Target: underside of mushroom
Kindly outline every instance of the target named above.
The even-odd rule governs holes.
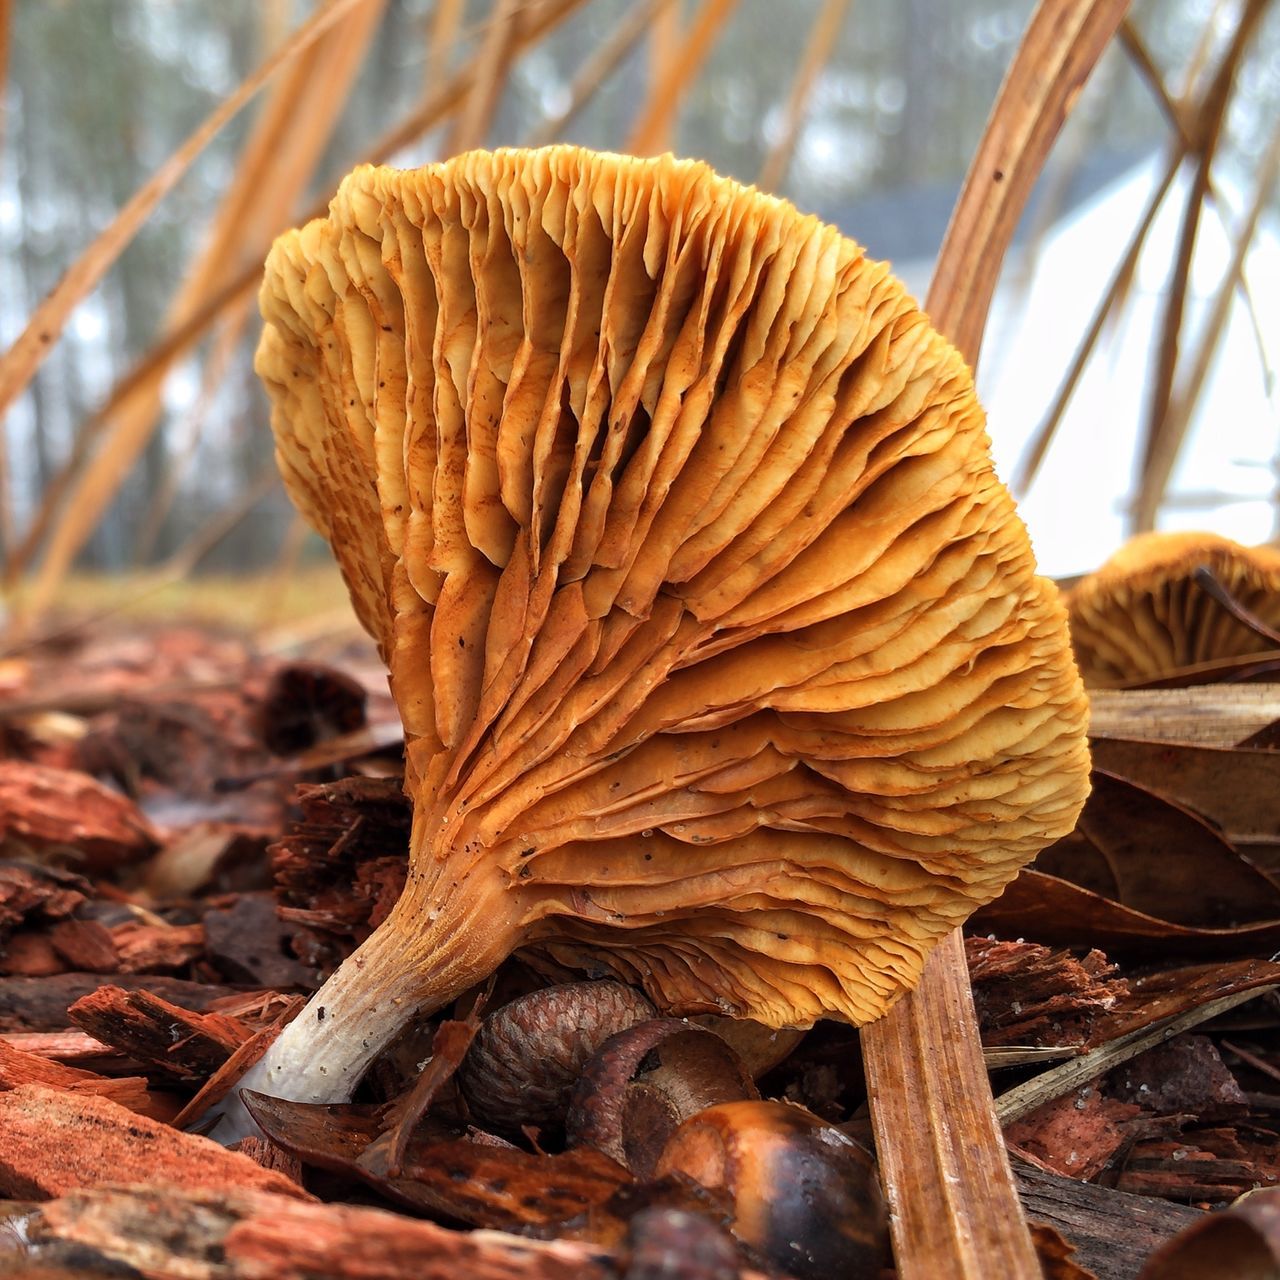
[[[930,946],[998,892],[1042,846],[1071,829],[1087,790],[1086,709],[1055,588],[1036,576],[1026,533],[991,466],[983,419],[966,366],[887,270],[831,227],[695,163],[555,149],[474,153],[414,171],[362,167],[344,181],[327,216],[279,239],[267,263],[258,369],[271,395],[280,467],[295,503],[333,546],[361,621],[380,646],[407,734],[407,787],[415,806],[409,885],[394,913],[333,977],[255,1071],[253,1086],[308,1099],[342,1099],[375,1053],[411,1017],[439,1008],[520,948],[640,986],[663,1011],[735,1013],[775,1026],[876,1019],[917,980]]]
[[[1143,534],[1132,539],[1096,572],[1082,580],[1068,596],[1072,640],[1083,678],[1089,686],[1104,687],[1157,679],[1188,667],[1258,655],[1274,657],[1275,641],[1263,631],[1280,629],[1280,551],[1272,547],[1245,547],[1213,533],[1189,532]]]

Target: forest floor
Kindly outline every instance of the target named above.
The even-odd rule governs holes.
[[[793,1261],[753,1234],[739,1194],[657,1170],[653,1157],[629,1148],[618,1161],[565,1137],[564,1106],[575,1080],[548,1083],[565,1039],[613,1016],[568,973],[515,958],[489,984],[382,1055],[351,1105],[262,1104],[254,1113],[265,1134],[226,1152],[200,1135],[201,1119],[340,961],[385,917],[405,881],[409,805],[402,795],[400,725],[372,648],[313,606],[333,581],[302,576],[268,599],[230,583],[190,590],[122,615],[86,586],[76,601],[92,623],[63,623],[0,662],[0,1223],[0,1273],[21,1276],[348,1277],[822,1274],[820,1245]],[[1154,1250],[1176,1259],[1205,1217],[1248,1193],[1274,1217],[1280,1174],[1280,750],[1267,726],[1246,740],[1205,744],[1118,736],[1101,744],[1094,793],[1079,827],[971,924],[966,950],[988,1069],[1025,1207],[1054,1276],[1159,1277]],[[576,1059],[573,1074],[634,1108],[682,1074],[718,1076],[709,1097],[783,1099],[865,1146],[871,1141],[857,1031],[828,1022],[801,1036],[739,1038],[712,1019],[736,1054],[656,1037],[617,1080]],[[495,1099],[476,1067],[457,1069],[488,1018],[513,997],[539,1000],[556,1048],[530,1047],[525,1076]],[[843,1238],[867,1240],[869,1276],[884,1242],[873,1192],[845,1181]],[[423,1115],[392,1162],[385,1144],[410,1111]],[[1280,1231],[1250,1222],[1247,1247],[1280,1250]],[[683,1271],[654,1272],[652,1259],[675,1240]],[[1212,1275],[1243,1275],[1225,1245]]]

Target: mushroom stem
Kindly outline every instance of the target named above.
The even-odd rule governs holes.
[[[392,1039],[415,1019],[426,1017],[489,975],[518,944],[520,899],[498,877],[450,873],[448,859],[434,850],[425,858],[411,858],[411,878],[390,916],[336,970],[237,1085],[237,1090],[215,1112],[221,1116],[212,1136],[226,1144],[259,1132],[237,1095],[241,1088],[310,1104],[348,1101],[364,1072]]]

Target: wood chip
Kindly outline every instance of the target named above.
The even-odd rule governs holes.
[[[87,774],[14,760],[0,761],[0,840],[30,849],[74,851],[93,871],[108,871],[117,866],[138,861],[154,849],[158,841],[149,821],[132,801]]]
[[[321,1275],[327,1280],[498,1280],[611,1280],[620,1273],[610,1253],[579,1242],[533,1240],[492,1231],[461,1232],[372,1208],[301,1203],[298,1199],[250,1191],[220,1194],[207,1190],[126,1188],[76,1193],[46,1205],[30,1228],[35,1239],[75,1241],[149,1274],[181,1275],[186,1280],[309,1280]],[[758,1272],[743,1272],[739,1280],[763,1280]],[[229,1155],[254,1167],[246,1156]]]
[[[41,978],[15,976],[0,978],[0,1033],[60,1030],[71,1026],[67,1011],[76,1001],[97,990],[103,983],[100,975],[77,972]],[[113,985],[127,990],[143,988],[162,998],[174,1001],[189,1010],[202,1011],[219,998],[244,996],[244,989],[231,985],[210,985],[153,975],[122,975],[115,975]]]
[[[306,1195],[289,1179],[211,1141],[183,1133],[131,1111],[107,1098],[26,1084],[0,1095],[0,1196],[45,1199],[83,1188],[112,1183],[163,1184],[167,1190],[245,1187],[300,1197]]]
[[[116,986],[106,986],[78,1000],[67,1012],[72,1021],[98,1039],[115,1046],[144,1063],[180,1080],[202,1080],[215,1073],[251,1034],[242,1024],[224,1014],[191,1012],[144,990],[130,992]]]
[[[179,970],[205,953],[205,934],[203,924],[175,926],[130,922],[111,929],[111,935],[119,957],[119,966],[123,971],[133,973],[150,973]]]
[[[29,1084],[37,1084],[78,1093],[89,1093],[110,1099],[131,1110],[144,1114],[153,1114],[155,1108],[149,1095],[146,1080],[138,1076],[110,1078],[50,1060],[37,1054],[14,1047],[0,1039],[0,1093]]]

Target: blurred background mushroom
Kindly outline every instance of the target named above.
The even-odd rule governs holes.
[[[1085,706],[1054,587],[1037,577],[1025,532],[993,470],[968,370],[882,265],[818,220],[688,161],[634,160],[560,147],[466,155],[419,171],[360,168],[342,184],[328,216],[278,240],[266,268],[259,370],[271,395],[281,471],[300,509],[333,545],[358,614],[383,653],[406,730],[407,789],[415,801],[409,882],[393,913],[329,981],[247,1078],[251,1087],[312,1100],[343,1099],[391,1034],[484,977],[516,947],[641,986],[661,1011],[747,1015],[771,1026],[804,1026],[826,1014],[861,1023],[879,1016],[916,981],[931,945],[999,890],[1047,841],[1070,830],[1086,792]]]
[[[1251,658],[1273,673],[1280,647],[1280,551],[1271,547],[1247,548],[1209,532],[1151,533],[1130,540],[1095,573],[1082,580],[1068,594],[1072,642],[1085,684],[1104,687],[1154,681],[1196,668],[1202,679],[1212,679],[1215,664],[1239,672]]]

